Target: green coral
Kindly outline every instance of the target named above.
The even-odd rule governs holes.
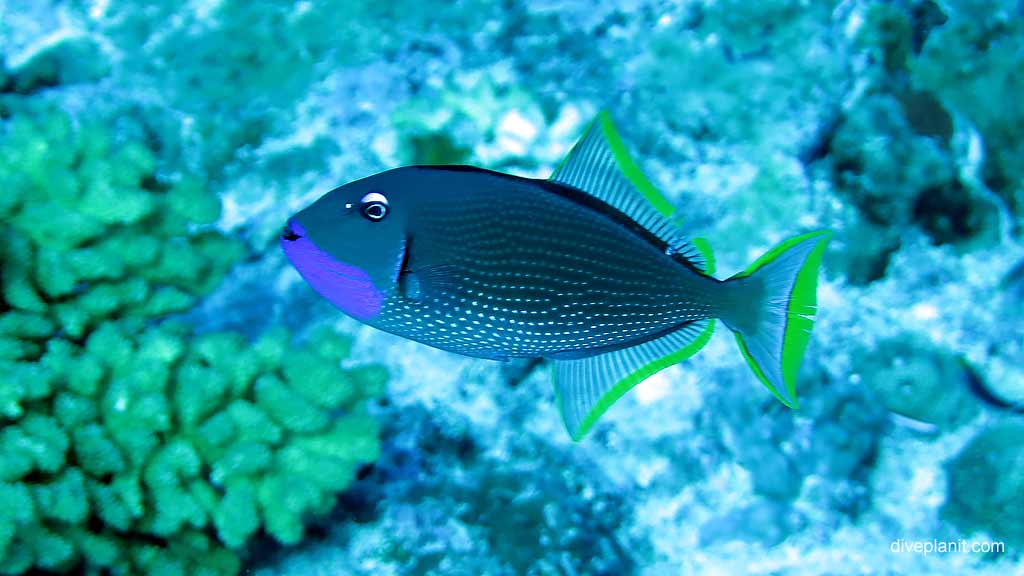
[[[0,186],[4,191],[0,206],[5,242],[0,249],[3,259],[2,300],[14,311],[0,317],[0,357],[17,360],[39,354],[41,341],[56,332],[81,340],[100,320],[113,316],[151,318],[191,308],[197,297],[212,290],[244,252],[241,242],[208,229],[220,216],[220,204],[195,178],[187,176],[164,182],[155,153],[140,141],[117,142],[107,127],[95,122],[75,127],[69,117],[56,111],[36,111],[26,104],[17,111],[0,138]]]
[[[378,366],[340,370],[337,363],[348,354],[344,339],[324,331],[315,335],[318,347],[295,348],[287,332],[273,331],[251,345],[235,333],[193,335],[186,327],[172,324],[145,327],[129,322],[103,322],[82,345],[53,337],[38,361],[1,364],[0,375],[5,388],[21,386],[24,391],[0,435],[0,573],[18,574],[32,568],[63,569],[79,563],[117,573],[233,573],[239,570],[238,552],[261,527],[282,543],[293,544],[301,539],[307,518],[330,510],[336,494],[351,483],[360,464],[375,460],[379,451],[377,424],[360,408],[366,398],[380,395],[387,374]],[[79,376],[82,366],[89,366],[84,380]]]
[[[0,133],[0,208],[5,239],[0,254],[0,574],[18,574],[34,570],[65,571],[83,565],[87,571],[120,574],[237,574],[246,544],[261,530],[288,545],[302,538],[305,521],[333,506],[335,495],[351,483],[360,464],[376,459],[379,448],[377,425],[362,409],[365,399],[381,394],[388,374],[376,366],[339,370],[339,362],[349,354],[349,341],[329,331],[316,332],[301,349],[286,331],[271,331],[252,344],[235,333],[195,334],[189,327],[166,320],[167,315],[188,309],[214,288],[245,252],[243,244],[212,229],[222,206],[197,177],[175,174],[146,143],[125,138],[97,120],[81,122],[28,101],[5,99],[12,116]]]
[[[943,515],[966,532],[982,530],[1001,540],[1005,540],[1007,549],[1014,549],[1024,544],[1024,447],[1020,444],[1024,434],[1024,422],[1010,420],[998,424],[977,435],[946,467],[949,478],[946,504],[942,510]]]

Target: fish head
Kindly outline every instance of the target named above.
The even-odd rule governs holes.
[[[365,322],[378,315],[385,300],[396,289],[406,250],[406,212],[400,187],[401,179],[387,172],[344,185],[329,192],[288,220],[279,240],[286,256],[301,275],[315,290],[349,315]]]

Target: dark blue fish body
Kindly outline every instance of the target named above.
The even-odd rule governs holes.
[[[415,340],[464,354],[494,358],[523,357],[572,357],[627,347],[659,335],[683,322],[712,317],[714,280],[668,256],[664,243],[602,203],[569,186],[542,180],[530,180],[471,168],[415,167],[399,169],[394,176],[445,192],[427,196],[416,209],[419,216],[409,227],[408,261],[402,271],[420,285],[413,293],[399,289],[387,300],[380,315],[368,323]]]
[[[307,281],[342,310],[371,326],[445,350],[482,358],[545,357],[556,361],[556,393],[571,435],[579,439],[616,398],[645,377],[696,352],[710,338],[714,318],[721,318],[733,329],[756,374],[783,402],[794,403],[793,379],[784,362],[787,329],[800,328],[789,338],[802,355],[814,303],[802,295],[799,311],[789,305],[801,275],[811,273],[811,294],[825,234],[804,235],[755,268],[724,282],[712,276],[710,253],[701,242],[685,242],[657,204],[661,200],[626,156],[607,117],[600,117],[551,180],[528,179],[466,166],[414,166],[395,169],[336,188],[291,219],[281,241],[286,254]],[[784,298],[781,310],[764,310],[765,299]],[[777,266],[786,268],[777,274],[756,274],[758,268]],[[755,334],[766,321],[773,328],[770,336]]]

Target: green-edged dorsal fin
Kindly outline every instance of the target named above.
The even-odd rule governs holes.
[[[555,360],[554,379],[557,403],[568,431],[573,440],[579,441],[614,402],[637,384],[654,374],[695,354],[710,340],[714,326],[714,319],[689,322],[668,334],[633,347],[579,359]]]
[[[670,253],[675,257],[691,264],[699,270],[707,272],[704,258],[699,250],[680,236],[677,227],[673,222],[675,208],[644,175],[637,164],[630,156],[607,111],[602,111],[596,117],[562,163],[551,176],[550,180],[572,186],[593,196],[620,211],[668,244]]]

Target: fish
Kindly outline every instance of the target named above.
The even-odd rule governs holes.
[[[741,353],[757,379],[783,404],[797,409],[796,379],[814,322],[819,268],[831,231],[820,229],[785,239],[742,271],[726,279],[716,279],[714,254],[705,238],[688,239],[681,231],[674,205],[650,182],[632,158],[608,111],[599,113],[549,179],[528,178],[466,165],[415,165],[395,168],[336,187],[290,218],[282,230],[280,244],[288,260],[311,287],[346,314],[377,329],[456,354],[501,361],[517,358],[548,359],[553,366],[554,396],[569,436],[579,442],[616,400],[646,378],[697,353],[711,340],[716,320],[721,320],[734,335]]]

